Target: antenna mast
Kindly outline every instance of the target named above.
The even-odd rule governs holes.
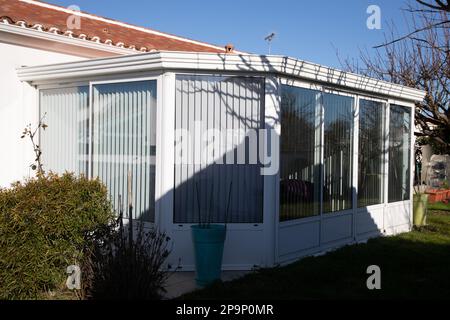
[[[269,56],[271,53],[271,45],[272,41],[276,35],[273,31],[272,33],[271,33],[264,38],[264,40],[268,42],[269,48]]]

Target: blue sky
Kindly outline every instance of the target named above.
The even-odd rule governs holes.
[[[268,54],[268,46],[264,39],[267,34],[275,31],[277,35],[272,44],[272,54],[283,54],[334,67],[341,67],[335,51],[338,50],[341,57],[358,58],[360,49],[370,49],[375,45],[382,43],[388,25],[394,21],[400,32],[404,30],[404,9],[408,0],[275,0],[270,1],[260,0],[229,0],[225,1],[203,0],[89,0],[45,0],[48,2],[63,6],[78,5],[83,11],[174,34],[219,45],[233,43],[237,49],[254,53]],[[365,25],[369,16],[366,12],[368,6],[373,4],[380,6],[382,22],[381,30],[369,30]]]

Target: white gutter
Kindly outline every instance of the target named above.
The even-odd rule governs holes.
[[[75,62],[43,66],[17,68],[17,74],[22,81],[38,82],[112,75],[122,73],[142,72],[160,70],[181,70],[223,72],[236,72],[274,74],[329,85],[398,98],[410,101],[422,101],[425,96],[425,92],[420,90],[342,71],[316,64],[284,56],[269,56],[230,54],[170,52],[162,52],[148,53]]]

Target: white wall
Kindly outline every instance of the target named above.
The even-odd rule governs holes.
[[[33,125],[37,123],[38,115],[36,90],[28,84],[20,82],[16,74],[15,68],[22,66],[29,66],[49,64],[80,60],[85,59],[75,56],[52,52],[15,45],[2,42],[0,37],[0,187],[7,187],[13,182],[28,177],[33,174],[29,166],[33,161],[33,154],[31,143],[26,140],[20,139],[21,133],[27,124],[32,123]]]

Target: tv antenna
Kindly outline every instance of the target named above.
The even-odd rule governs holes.
[[[273,40],[276,35],[273,31],[272,33],[271,33],[264,38],[264,40],[268,42],[269,48],[269,56],[271,53],[271,44]]]

